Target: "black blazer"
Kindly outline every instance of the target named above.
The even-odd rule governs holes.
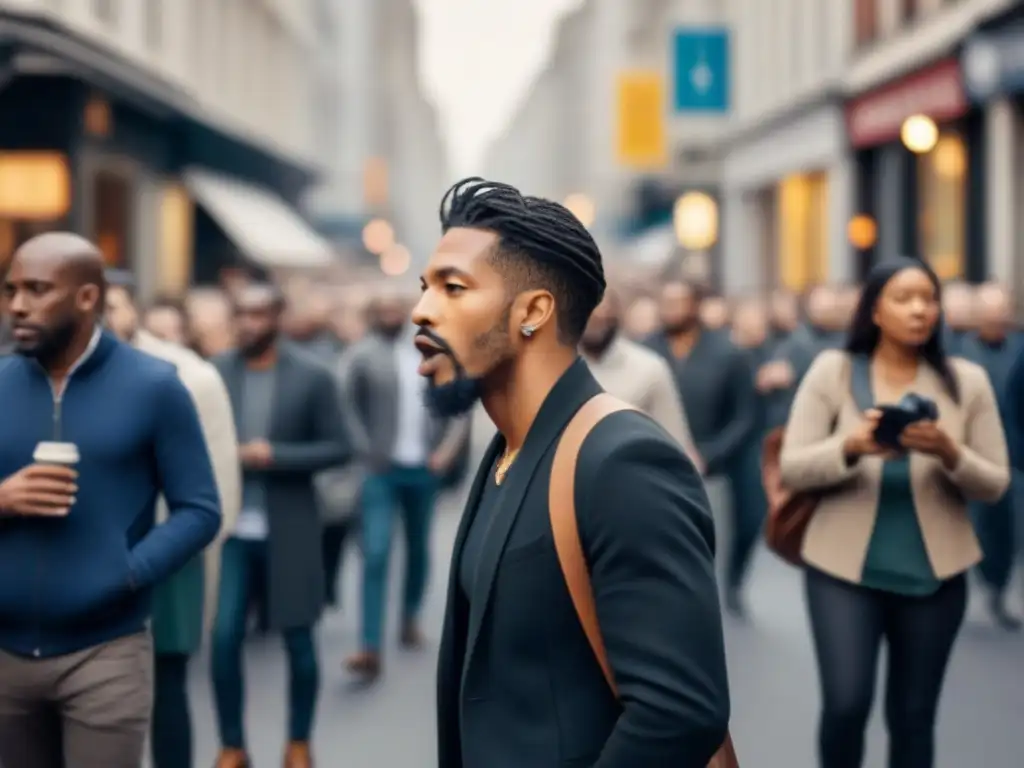
[[[575,487],[580,532],[592,576],[602,633],[621,696],[621,706],[610,692],[578,622],[558,564],[549,523],[547,499],[553,454],[560,434],[578,408],[601,389],[581,359],[570,368],[548,396],[503,487],[503,503],[491,513],[471,599],[465,600],[459,584],[459,560],[484,482],[504,444],[500,435],[491,443],[474,483],[455,545],[439,659],[438,694],[439,768],[552,768],[570,766],[593,768],[704,768],[724,739],[730,712],[722,628],[714,570],[714,527],[700,477],[677,443],[647,416],[632,411],[612,414],[593,430],[581,449]]]

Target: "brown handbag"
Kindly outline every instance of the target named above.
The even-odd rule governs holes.
[[[764,530],[765,541],[770,550],[790,564],[798,566],[803,564],[801,552],[806,531],[820,501],[820,496],[812,493],[797,493],[790,491],[783,486],[781,478],[780,458],[785,428],[779,427],[769,432],[763,443],[761,463],[762,481],[768,503],[768,507]]]
[[[802,549],[807,529],[821,499],[821,494],[809,492],[794,492],[785,488],[782,482],[780,460],[786,427],[777,427],[769,432],[763,441],[761,461],[761,477],[768,504],[764,533],[766,543],[770,550],[787,562],[796,566],[803,566]],[[838,421],[838,413],[833,419],[830,432],[835,433]],[[850,377],[848,362],[844,367],[844,377]]]
[[[575,470],[581,447],[588,434],[605,417],[623,410],[635,410],[633,407],[603,392],[585,403],[568,424],[558,444],[553,462],[549,491],[549,512],[555,547],[566,584],[582,627],[610,688],[617,694],[617,689],[601,636],[593,591],[579,534],[574,498]],[[709,763],[708,768],[740,768],[731,736],[727,735],[725,742]]]

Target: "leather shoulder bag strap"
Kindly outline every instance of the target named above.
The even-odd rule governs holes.
[[[595,600],[579,532],[574,497],[576,467],[582,445],[590,431],[606,417],[617,412],[636,409],[606,393],[600,393],[585,403],[570,421],[558,442],[552,467],[549,491],[549,516],[555,547],[567,587],[580,622],[594,654],[611,689],[617,694],[617,689],[604,647],[597,616]]]

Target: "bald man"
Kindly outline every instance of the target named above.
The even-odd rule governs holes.
[[[48,768],[101,765],[105,768],[136,768],[141,764],[153,698],[153,650],[148,628],[151,589],[192,559],[216,536],[220,523],[218,490],[196,409],[174,366],[125,345],[99,327],[106,288],[101,255],[91,243],[71,233],[51,233],[28,240],[16,253],[4,283],[4,297],[12,319],[16,355],[0,359],[0,402],[11,404],[0,421],[0,513],[5,518],[0,541],[0,764],[7,768]],[[74,469],[39,463],[34,459],[40,441],[60,442],[64,452],[78,453]],[[162,495],[169,511],[165,522],[156,525],[155,502]]]

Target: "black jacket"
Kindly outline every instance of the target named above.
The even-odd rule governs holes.
[[[640,768],[704,768],[724,738],[730,711],[721,619],[714,573],[714,527],[700,477],[678,445],[648,417],[634,411],[612,414],[594,429],[581,450],[575,484],[579,527],[592,578],[603,636],[623,704],[615,700],[587,643],[561,575],[549,523],[547,497],[554,450],[565,425],[582,404],[601,390],[583,361],[576,362],[548,396],[502,489],[502,503],[488,511],[490,518],[470,599],[464,598],[459,579],[460,558],[482,489],[504,442],[499,435],[491,444],[473,486],[455,546],[439,660],[438,687],[439,768]]]

